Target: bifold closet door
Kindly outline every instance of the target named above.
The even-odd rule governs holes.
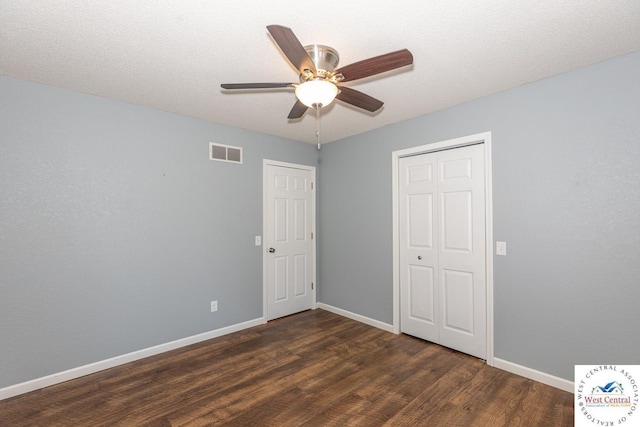
[[[486,358],[486,310],[484,156],[483,146],[480,144],[401,158],[399,167],[400,263],[401,331],[481,358]]]

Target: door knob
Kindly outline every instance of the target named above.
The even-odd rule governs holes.
[[[422,260],[422,256],[419,255],[418,258],[418,260]]]
[[[268,249],[269,253],[275,253],[275,248],[272,247]]]

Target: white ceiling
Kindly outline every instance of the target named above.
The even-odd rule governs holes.
[[[297,82],[297,72],[287,63],[265,28],[274,23],[292,28],[302,44],[327,44],[340,52],[340,66],[407,47],[414,54],[414,65],[371,78],[346,84],[385,102],[382,111],[371,114],[337,102],[322,110],[322,142],[330,142],[631,52],[640,50],[640,0],[386,0],[366,0],[326,2],[236,0],[230,1],[193,0],[74,0],[0,0],[0,74],[42,83],[315,144],[315,116],[311,110],[302,120],[290,121],[286,118],[296,99],[291,89],[225,93],[220,88],[220,83],[271,82]]]

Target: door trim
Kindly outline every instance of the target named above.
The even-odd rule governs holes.
[[[316,173],[316,168],[312,166],[291,163],[273,160],[263,159],[263,216],[262,239],[263,287],[263,323],[267,323],[268,315],[268,247],[266,239],[268,229],[267,212],[267,197],[268,183],[267,172],[268,166],[276,166],[307,171],[311,172],[313,187],[312,191],[311,210],[312,214],[311,225],[313,235],[313,239],[311,259],[311,279],[314,284],[312,292],[312,309],[317,309],[317,284],[316,275],[317,269],[316,262],[317,244],[316,221],[316,196],[317,192]]]
[[[486,269],[486,319],[487,349],[486,362],[489,366],[494,366],[494,341],[493,266],[493,225],[492,182],[491,131],[472,135],[404,149],[392,152],[392,215],[393,228],[392,232],[393,252],[393,333],[400,334],[400,278],[399,209],[399,158],[404,157],[483,143],[485,160],[485,215]]]

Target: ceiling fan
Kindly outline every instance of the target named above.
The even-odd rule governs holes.
[[[319,115],[320,108],[330,104],[334,98],[370,112],[374,112],[382,108],[383,102],[354,89],[340,84],[368,77],[408,65],[413,64],[413,57],[409,50],[405,49],[367,59],[336,69],[339,61],[339,56],[336,50],[330,47],[322,45],[313,45],[303,46],[290,28],[278,25],[269,25],[267,28],[273,39],[289,62],[300,74],[300,83],[245,83],[221,84],[221,88],[230,90],[241,89],[259,89],[294,88],[297,99],[287,118],[291,119],[299,119],[304,115],[308,108],[315,108]]]

